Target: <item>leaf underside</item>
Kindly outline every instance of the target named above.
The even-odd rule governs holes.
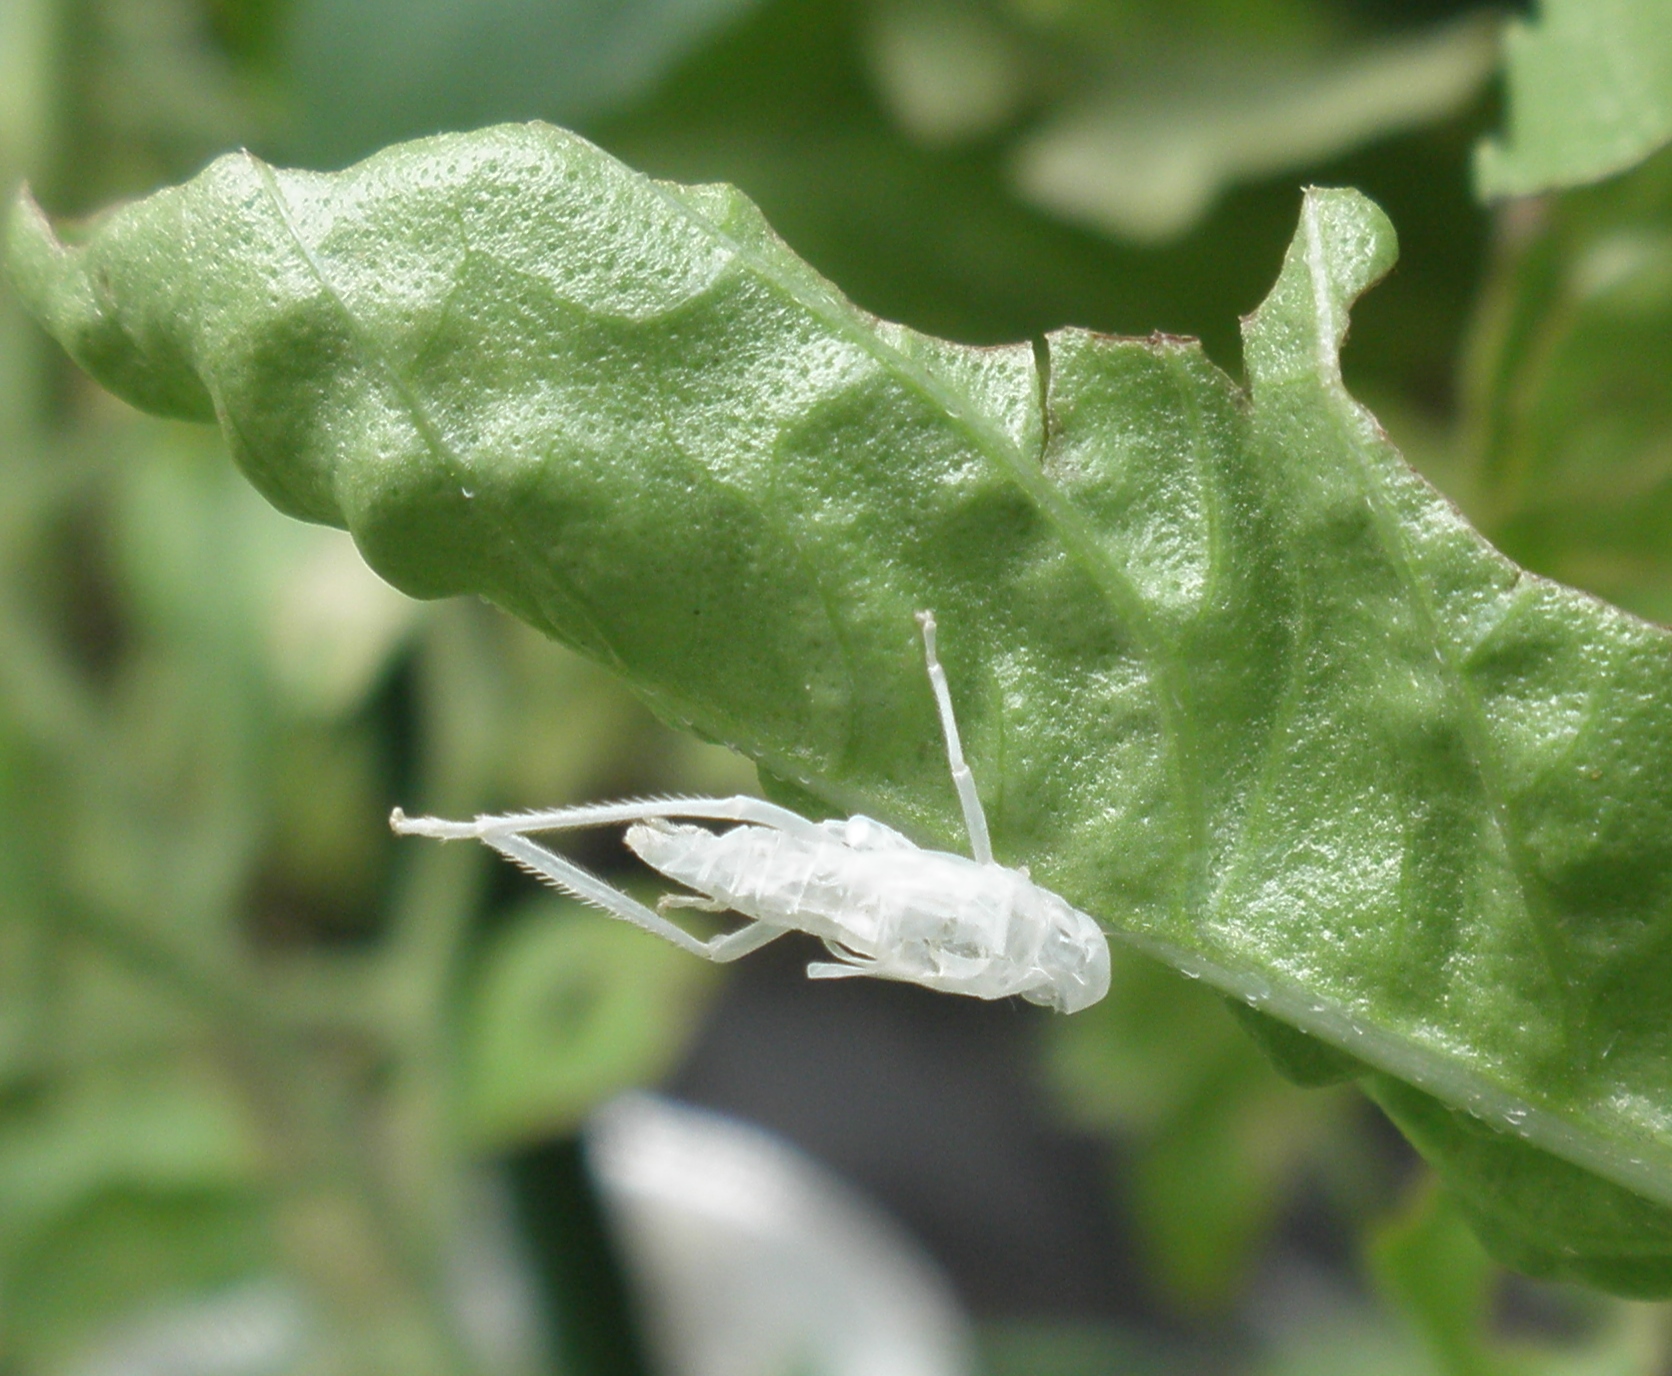
[[[1517,569],[1412,472],[1345,389],[1337,367],[1350,304],[1395,258],[1386,218],[1354,191],[1312,191],[1274,291],[1245,324],[1246,394],[1187,340],[1053,333],[1044,343],[980,350],[940,342],[866,316],[806,267],[725,187],[682,187],[643,179],[578,138],[546,126],[508,126],[395,147],[330,176],[274,170],[245,154],[117,212],[67,249],[29,203],[13,217],[11,265],[26,299],[67,348],[102,382],[135,404],[162,413],[219,419],[237,463],[281,510],[351,530],[367,561],[419,598],[475,592],[613,667],[669,720],[725,742],[834,811],[864,812],[962,848],[913,612],[932,607],[966,744],[1002,860],[1032,872],[1117,934],[1494,1131],[1511,1173],[1551,1152],[1617,1203],[1629,1193],[1672,1204],[1672,638],[1605,604]],[[1637,1198],[1652,1220],[1656,1267],[1672,1255],[1672,1214]],[[1418,1135],[1446,1171],[1446,1134]]]

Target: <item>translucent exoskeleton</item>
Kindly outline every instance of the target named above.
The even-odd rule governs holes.
[[[1019,870],[993,860],[985,815],[963,753],[944,672],[937,658],[934,615],[919,612],[928,672],[971,847],[971,857],[921,848],[890,827],[862,815],[816,823],[773,803],[749,796],[636,800],[454,821],[392,813],[396,833],[446,839],[477,838],[555,887],[713,962],[730,962],[795,929],[820,938],[836,960],[808,965],[811,979],[869,975],[992,1000],[1014,995],[1063,1012],[1075,1012],[1103,998],[1110,984],[1107,940],[1094,920]],[[530,839],[530,834],[628,823],[624,841],[648,866],[697,892],[666,895],[654,911],[584,868]],[[703,941],[664,916],[676,907],[738,913],[753,920],[736,930]],[[673,818],[739,823],[720,833]]]

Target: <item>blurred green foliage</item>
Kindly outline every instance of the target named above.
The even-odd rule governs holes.
[[[594,912],[573,901],[544,900],[516,913],[481,954],[482,965],[462,1013],[460,1050],[468,1099],[461,1112],[472,1142],[489,1150],[532,1140],[579,1121],[586,1110],[627,1084],[649,1080],[666,1071],[713,972],[665,943],[648,943],[629,926],[599,920]]]
[[[1672,140],[1672,29],[1660,0],[1543,0],[1536,17],[1515,22],[1507,35],[1505,61],[1510,100],[1507,137],[1486,141],[1479,150],[1478,171],[1483,194],[1494,197],[1573,187],[1625,170]]]
[[[147,1313],[277,1279],[300,1294],[297,1372],[495,1371],[457,1324],[444,1263],[470,1213],[468,1171],[487,1152],[571,1125],[599,1097],[665,1069],[711,986],[710,972],[649,940],[548,901],[506,913],[479,858],[459,847],[395,851],[381,821],[393,801],[461,812],[654,789],[734,791],[748,767],[666,730],[598,671],[478,605],[413,606],[376,581],[341,535],[285,523],[243,486],[207,433],[139,418],[79,382],[0,291],[0,1372],[77,1373]],[[1494,118],[1469,29],[1441,28],[1427,99],[1327,101],[1333,75],[1420,42],[1464,7],[1318,0],[1010,0],[1006,3],[816,0],[358,5],[342,0],[8,0],[0,6],[0,184],[28,176],[54,212],[74,214],[183,176],[231,145],[323,166],[444,125],[538,116],[570,122],[647,172],[740,184],[793,246],[865,307],[971,343],[1027,337],[1060,324],[1198,334],[1234,368],[1234,315],[1256,303],[1292,226],[1297,180],[1351,182],[1377,198],[1401,228],[1398,275],[1356,314],[1347,379],[1485,531],[1521,562],[1663,620],[1672,615],[1669,171],[1664,155],[1604,185],[1482,211],[1469,194],[1469,150]],[[1658,1372],[1672,1350],[1662,1310],[1548,1292],[1574,1319],[1560,1336],[1507,1332],[1504,1278],[1426,1183],[1388,1220],[1390,1173],[1373,1122],[1349,1090],[1299,1090],[1271,1072],[1215,995],[1129,956],[1108,1002],[1049,1029],[1048,1061],[1069,1112],[1119,1141],[1134,1169],[1119,1180],[1157,1293],[1190,1314],[1244,1302],[1274,1227],[1300,1197],[1365,1235],[1382,1309],[1361,1298],[1295,1318],[1251,1365],[1268,1372]],[[1513,154],[1530,168],[1540,129],[1576,130],[1560,101],[1588,100],[1562,36],[1585,0],[1553,3],[1515,50],[1510,100],[1553,99],[1511,121]],[[1625,167],[1653,149],[1666,72],[1659,0],[1614,0],[1593,32],[1643,65],[1647,133],[1604,166],[1594,149],[1528,174],[1547,187]],[[1119,1340],[1016,1328],[990,1345],[993,1369],[1061,1374],[1166,1365]],[[1094,115],[1074,176],[1106,187],[1092,215],[1029,180],[1028,165]],[[1122,165],[1123,148],[1160,128],[1197,166]],[[1252,146],[1225,129],[1275,130]]]
[[[620,790],[749,786],[747,765],[660,728],[605,675],[480,606],[418,607],[371,576],[344,535],[279,518],[228,467],[220,445],[204,431],[143,420],[77,384],[0,300],[0,1249],[0,1370],[75,1372],[148,1312],[288,1276],[303,1294],[298,1371],[476,1371],[439,1260],[462,1223],[459,1172],[470,1154],[570,1128],[596,1099],[661,1072],[701,1005],[707,971],[624,929],[599,932],[551,903],[473,938],[490,898],[476,855],[397,856],[383,819],[397,796],[461,808],[529,804]],[[61,205],[78,208],[183,172],[207,153],[272,126],[277,62],[210,38],[244,12],[164,3],[10,4],[0,10],[0,177],[27,174]],[[529,976],[562,993],[562,1017],[548,1017]],[[517,941],[530,957],[508,976],[505,954]]]
[[[1240,1030],[1221,996],[1153,961],[1120,950],[1108,999],[1052,1030],[1050,1068],[1063,1101],[1085,1125],[1108,1131],[1130,1145],[1118,1180],[1156,1284],[1173,1301],[1198,1312],[1224,1309],[1242,1292],[1280,1214],[1302,1188],[1325,1192],[1345,1217],[1355,1215],[1380,1181],[1355,1119],[1360,1101],[1343,1091],[1308,1092],[1282,1080]]]
[[[1512,557],[1659,622],[1672,621],[1672,395],[1666,387],[1668,322],[1672,317],[1672,154],[1663,153],[1609,183],[1570,192],[1559,199],[1506,206],[1494,266],[1467,355],[1463,463],[1457,493],[1472,515]]]

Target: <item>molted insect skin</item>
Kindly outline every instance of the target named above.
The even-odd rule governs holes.
[[[391,813],[396,833],[482,841],[555,887],[712,962],[733,961],[796,929],[822,939],[837,961],[809,964],[809,978],[871,975],[990,1000],[1015,995],[1062,1012],[1075,1012],[1105,997],[1111,981],[1107,940],[1093,919],[1017,870],[998,865],[972,773],[964,759],[946,677],[937,657],[933,614],[918,612],[927,670],[946,745],[948,763],[973,855],[923,850],[895,830],[862,815],[816,823],[767,800],[745,796],[628,801],[477,818],[472,823]],[[704,898],[669,896],[655,911],[569,859],[530,840],[531,833],[626,823],[627,845],[654,869],[702,894]],[[670,920],[662,910],[690,905],[734,910],[752,920],[737,930],[703,940]],[[677,817],[736,823],[725,833],[674,821]]]
[[[1093,920],[1015,870],[946,852],[922,850],[878,821],[858,816],[819,825],[827,840],[746,824],[718,834],[704,828],[657,819],[635,824],[626,832],[626,844],[650,866],[722,905],[773,927],[798,929],[820,938],[843,964],[860,973],[988,999],[1017,995],[1063,1012],[1076,1011],[1102,998],[1110,985],[1107,940]]]

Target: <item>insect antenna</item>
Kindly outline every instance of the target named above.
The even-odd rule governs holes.
[[[945,674],[939,662],[936,649],[936,623],[932,610],[916,613],[923,635],[927,668],[941,721],[950,771],[961,805],[973,859],[979,864],[992,864],[993,858],[987,823],[971,772],[964,757]]]

